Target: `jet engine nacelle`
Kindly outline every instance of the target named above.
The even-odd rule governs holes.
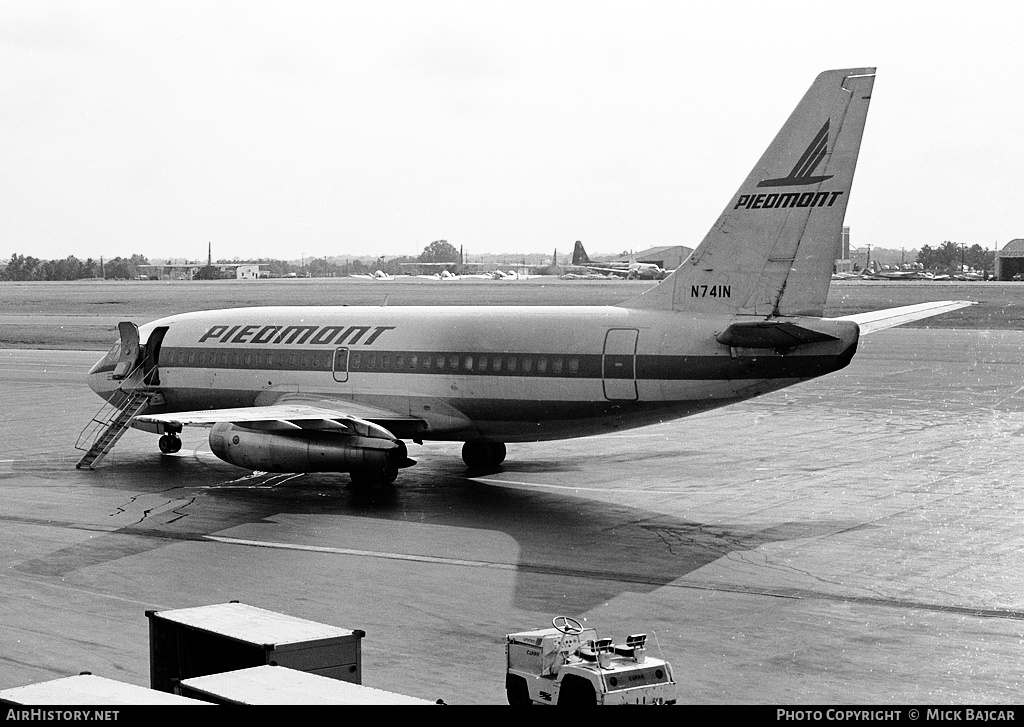
[[[209,438],[211,451],[222,460],[241,467],[266,472],[290,473],[299,472],[339,472],[396,470],[410,465],[405,444],[400,440],[312,430],[298,430],[294,432],[262,431],[230,423],[218,423],[212,428]]]

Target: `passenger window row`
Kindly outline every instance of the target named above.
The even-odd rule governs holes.
[[[352,352],[349,358],[348,371],[386,370],[469,372],[497,374],[531,374],[574,375],[579,373],[579,358],[573,357],[566,359],[560,356],[526,356],[490,354],[452,354]]]
[[[580,370],[580,359],[576,357],[495,354],[451,354],[372,352],[350,351],[346,368],[341,351],[336,360],[334,351],[312,351],[292,352],[243,350],[165,349],[161,364],[171,366],[254,369],[317,370],[374,371],[465,372],[498,375],[577,375]]]

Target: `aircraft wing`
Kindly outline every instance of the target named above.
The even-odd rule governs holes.
[[[187,426],[211,427],[222,422],[238,424],[266,431],[281,431],[312,430],[356,433],[368,423],[383,427],[397,437],[410,437],[428,428],[424,420],[384,409],[351,402],[323,400],[312,403],[298,401],[262,406],[180,412],[153,415],[145,414],[136,417],[134,421],[144,425],[169,425],[176,428]]]
[[[972,305],[976,305],[977,301],[935,301],[840,317],[832,320],[846,320],[856,322],[860,328],[861,336],[877,331],[897,326],[917,320],[938,315]]]

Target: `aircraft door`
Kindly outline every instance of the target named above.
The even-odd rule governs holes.
[[[159,368],[159,357],[163,339],[168,330],[168,326],[156,327],[151,333],[145,346],[145,378],[146,384],[157,387],[160,383]]]
[[[333,360],[333,372],[334,380],[341,383],[348,382],[348,372],[349,350],[346,346],[335,350]]]
[[[140,340],[138,327],[134,323],[123,321],[118,324],[120,343],[120,351],[118,361],[112,374],[113,380],[123,380],[133,371],[140,358]]]
[[[609,400],[621,400],[634,401],[638,399],[638,392],[636,382],[635,367],[638,333],[638,329],[611,329],[607,331],[602,359],[602,373],[605,398]]]

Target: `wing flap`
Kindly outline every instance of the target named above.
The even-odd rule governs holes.
[[[230,423],[263,431],[293,432],[303,430],[326,431],[364,436],[373,428],[383,428],[395,434],[407,434],[409,430],[424,431],[427,422],[391,411],[339,401],[336,406],[321,406],[296,402],[261,406],[140,415],[133,420],[144,428],[156,429],[162,427],[178,430],[185,426],[211,427],[219,423]]]
[[[855,322],[859,327],[862,335],[897,326],[917,320],[938,315],[977,304],[977,301],[936,301],[899,307],[841,317],[831,320],[845,320]]]

